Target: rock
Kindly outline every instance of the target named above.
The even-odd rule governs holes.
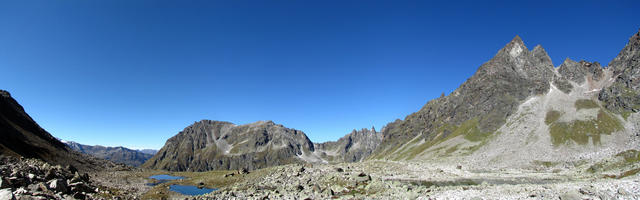
[[[67,182],[61,179],[56,179],[48,182],[49,187],[47,187],[51,190],[58,192],[67,193],[68,191]]]
[[[28,183],[25,178],[17,177],[11,177],[8,179],[8,183],[12,186],[11,187],[15,188],[20,187],[27,186]]]
[[[81,175],[77,172],[75,172],[73,177],[71,178],[69,182],[71,183],[82,182],[89,182],[89,177],[87,173],[85,173],[82,175]]]
[[[41,182],[37,184],[38,188],[36,191],[46,191],[44,192],[48,191],[48,189],[46,185],[43,183]]]
[[[55,179],[56,177],[56,170],[53,168],[49,168],[45,174],[45,179],[48,180]]]
[[[95,191],[95,189],[83,182],[76,182],[78,183],[73,183],[69,185],[71,187],[71,191],[74,192],[92,193],[96,192]]]
[[[322,192],[322,191],[319,185],[315,184],[313,184],[312,189],[312,190],[314,193],[318,193]]]
[[[594,193],[588,189],[586,188],[580,188],[579,191],[579,193],[586,195],[593,195]]]
[[[359,173],[355,178],[356,182],[356,184],[360,184],[366,182],[371,181],[371,177],[363,172]]]
[[[628,196],[632,194],[628,192],[628,191],[621,187],[622,188],[619,188],[617,192],[619,192],[617,193],[621,195]]]
[[[71,165],[67,165],[65,168],[66,170],[72,172],[70,173],[75,173],[77,172],[77,168],[75,168],[75,167]]]
[[[574,190],[571,190],[564,193],[559,196],[561,200],[580,200],[582,199],[581,196],[579,192]]]
[[[8,183],[4,178],[5,177],[1,177],[0,175],[0,189],[6,188],[10,187]]]
[[[82,193],[78,192],[77,192],[73,194],[73,198],[76,199],[86,199],[86,195]]]
[[[21,187],[17,189],[13,192],[15,194],[13,195],[18,195],[29,194],[29,192],[23,187]]]
[[[4,189],[0,189],[0,200],[14,200],[16,199],[10,188],[6,188]]]

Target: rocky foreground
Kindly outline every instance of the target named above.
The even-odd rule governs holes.
[[[170,198],[177,199],[189,198],[194,199],[640,199],[640,180],[637,175],[619,176],[617,172],[595,173],[586,172],[588,165],[571,169],[557,168],[544,168],[527,170],[503,169],[495,171],[479,171],[456,165],[413,162],[368,161],[360,163],[326,164],[316,165],[304,164],[296,164],[274,167],[253,171],[246,174],[235,172],[203,175],[196,175],[187,178],[202,180],[213,179],[218,181],[226,179],[234,181],[226,186],[204,185],[208,187],[216,187],[221,188],[209,194],[196,197],[189,197],[169,192]]]
[[[54,166],[36,159],[21,159],[2,156],[0,159],[0,199],[85,199],[87,198],[92,199],[99,196],[101,190],[91,182],[88,174],[84,173],[79,173],[74,167],[70,166],[63,167],[59,165]]]

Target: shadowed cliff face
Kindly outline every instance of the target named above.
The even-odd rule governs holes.
[[[640,111],[640,31],[632,36],[627,44],[618,55],[618,56],[608,64],[614,69],[614,77],[615,81],[611,86],[604,89],[599,93],[599,100],[604,102],[606,107],[612,111],[626,115]]]
[[[285,127],[270,121],[262,121],[239,126],[228,122],[204,120],[193,124],[168,140],[163,148],[153,157],[145,163],[144,167],[177,171],[197,171],[216,170],[239,169],[246,168],[250,170],[284,164],[308,162],[323,162],[320,158],[313,154],[314,146],[303,132]]]
[[[70,165],[82,170],[96,170],[103,169],[107,166],[114,166],[113,163],[98,159],[91,158],[72,151],[64,144],[55,138],[45,130],[38,125],[25,111],[23,107],[6,91],[0,89],[0,154],[19,157],[35,158],[40,159],[53,164],[58,164],[63,166]]]
[[[7,91],[0,90],[0,130],[2,130],[2,140],[0,140],[0,149],[3,154],[16,155],[33,158],[39,158],[45,160],[52,160],[51,158],[55,155],[55,151],[66,151],[65,145],[56,139],[43,129],[26,113],[21,105],[11,97]]]

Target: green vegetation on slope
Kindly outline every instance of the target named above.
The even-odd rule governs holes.
[[[592,165],[587,171],[591,173],[602,172],[621,169],[627,169],[632,168],[629,170],[624,171],[618,175],[608,175],[605,177],[616,178],[623,178],[629,176],[634,175],[640,172],[640,168],[637,168],[637,163],[640,163],[640,151],[634,149],[630,149],[617,154],[611,159],[604,160]]]
[[[434,135],[437,135],[433,139],[418,145],[415,145],[421,140],[417,139],[412,140],[402,147],[396,150],[398,154],[392,159],[396,160],[407,159],[412,159],[429,148],[440,143],[459,136],[463,136],[467,140],[474,142],[482,142],[483,145],[486,139],[493,135],[491,132],[482,132],[479,128],[479,119],[476,117],[464,122],[458,126],[447,124],[445,124],[437,128]],[[452,147],[447,149],[446,154],[449,154],[458,149]],[[475,148],[464,148],[471,151],[477,150],[480,145],[476,145]]]
[[[580,99],[575,102],[575,106],[577,110],[586,109],[598,108],[599,107],[597,103],[594,101],[590,99]]]
[[[561,112],[555,110],[551,110],[547,112],[545,119],[545,123],[548,125],[558,120],[562,114]]]
[[[581,120],[577,120],[572,122],[556,122],[553,120],[544,120],[550,122],[550,134],[553,145],[559,145],[568,144],[572,141],[582,145],[588,144],[590,138],[591,138],[593,145],[600,144],[600,135],[605,134],[609,135],[613,132],[622,130],[624,128],[619,120],[607,112],[602,109],[598,112],[597,118],[595,119],[585,121]]]

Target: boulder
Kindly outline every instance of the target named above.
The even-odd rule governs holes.
[[[15,197],[10,188],[6,188],[4,189],[0,189],[0,200],[15,200]]]
[[[84,173],[85,174],[81,175],[77,172],[75,172],[74,176],[71,178],[70,183],[83,182],[89,182],[89,178],[88,174]]]
[[[0,177],[0,189],[6,188],[10,187],[9,186],[8,182],[3,178],[5,177]]]
[[[68,187],[66,181],[61,179],[55,179],[48,182],[49,189],[58,192],[67,193],[68,191]]]
[[[78,183],[73,183],[69,185],[71,187],[71,191],[74,192],[95,193],[95,189],[83,182],[76,182]]]

